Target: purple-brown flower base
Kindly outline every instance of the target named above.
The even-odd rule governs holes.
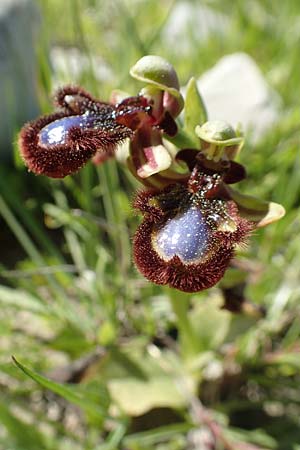
[[[203,193],[191,194],[185,185],[173,185],[161,191],[152,192],[146,191],[139,194],[135,201],[134,206],[145,214],[144,220],[135,234],[133,250],[135,263],[140,272],[150,281],[160,285],[167,285],[185,292],[198,292],[214,286],[223,276],[234,254],[236,244],[244,244],[247,237],[253,228],[253,224],[239,216],[236,204],[232,200],[228,201],[220,199],[207,199]]]

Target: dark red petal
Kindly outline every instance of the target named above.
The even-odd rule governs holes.
[[[177,133],[178,129],[177,125],[175,121],[169,112],[167,110],[164,115],[162,119],[158,124],[160,129],[161,129],[167,134],[171,137],[175,136]]]
[[[197,160],[197,158],[196,158],[200,150],[191,148],[187,148],[181,150],[177,153],[176,158],[180,160],[185,162],[191,171],[193,170],[196,164]]]
[[[230,167],[228,171],[224,176],[223,181],[227,184],[233,184],[241,181],[247,177],[246,169],[240,164],[234,161],[230,161]]]
[[[116,122],[129,128],[135,130],[142,126],[147,125],[151,127],[154,124],[155,120],[151,115],[151,108],[148,104],[147,100],[142,95],[137,97],[130,97],[126,98],[121,102],[115,106],[116,112]]]
[[[202,169],[208,173],[219,173],[223,175],[223,181],[227,184],[233,184],[241,181],[247,177],[246,170],[241,164],[234,161],[223,161],[215,162],[211,160],[207,160],[201,151],[194,149],[190,148],[186,148],[181,150],[177,153],[176,158],[185,162],[188,166],[191,172],[197,163]]]

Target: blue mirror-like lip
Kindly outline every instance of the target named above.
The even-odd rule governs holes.
[[[210,249],[211,230],[204,216],[199,207],[193,205],[169,219],[161,226],[156,230],[152,238],[155,249],[162,258],[167,261],[177,256],[186,264],[192,264],[205,258]]]
[[[86,113],[82,115],[67,116],[53,121],[42,128],[39,133],[39,141],[40,145],[45,146],[64,145],[67,139],[69,130],[74,127],[78,127],[84,129],[88,128],[88,129],[101,127],[102,118],[94,114]]]

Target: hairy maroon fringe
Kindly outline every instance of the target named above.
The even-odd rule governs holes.
[[[245,219],[240,218],[237,214],[237,208],[233,201],[228,202],[228,209],[237,226],[236,231],[232,233],[226,232],[215,232],[212,237],[217,243],[212,252],[211,256],[203,262],[196,264],[183,264],[178,256],[174,256],[171,260],[167,261],[163,260],[154,249],[152,243],[152,235],[153,227],[156,221],[149,213],[137,230],[133,242],[133,251],[135,264],[139,270],[148,280],[161,285],[167,285],[185,292],[198,292],[209,288],[215,285],[223,276],[234,254],[234,248],[235,244],[244,243],[247,237],[253,228],[253,224]]]
[[[214,235],[222,240],[222,245],[230,247],[237,245],[242,246],[247,246],[249,237],[255,228],[255,223],[241,217],[239,213],[236,203],[232,200],[226,202],[229,216],[233,219],[236,224],[237,228],[233,233],[220,232],[216,232]]]
[[[151,221],[155,222],[162,218],[164,215],[163,211],[157,206],[150,204],[150,201],[156,197],[160,192],[160,190],[153,189],[151,190],[142,190],[138,192],[133,200],[132,205],[134,209],[142,212],[147,213],[151,216]]]
[[[138,229],[134,237],[133,246],[134,260],[136,265],[139,270],[148,280],[161,285],[169,284],[170,286],[186,292],[197,292],[211,287],[221,279],[233,255],[233,249],[224,248],[220,248],[216,254],[204,263],[184,265],[176,255],[170,261],[165,261],[157,254],[153,248],[151,240],[151,236],[153,229],[153,223],[144,221]]]
[[[66,106],[65,101],[65,96],[70,95],[77,95],[86,98],[87,100],[95,102],[96,100],[91,94],[81,87],[80,86],[72,85],[65,85],[65,86],[58,88],[54,95],[54,104],[57,106],[64,107]]]

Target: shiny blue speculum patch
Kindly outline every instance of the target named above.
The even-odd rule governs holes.
[[[45,146],[58,145],[65,144],[68,134],[69,130],[73,127],[86,128],[93,128],[97,126],[99,119],[96,115],[84,114],[83,115],[71,116],[64,117],[56,120],[50,123],[40,130],[39,134],[39,138],[40,144]]]
[[[156,231],[152,238],[155,249],[164,260],[169,260],[176,255],[185,263],[190,264],[198,261],[204,258],[209,250],[211,231],[200,209],[195,206],[190,206],[189,208],[179,213],[174,217],[167,220],[165,224]]]

